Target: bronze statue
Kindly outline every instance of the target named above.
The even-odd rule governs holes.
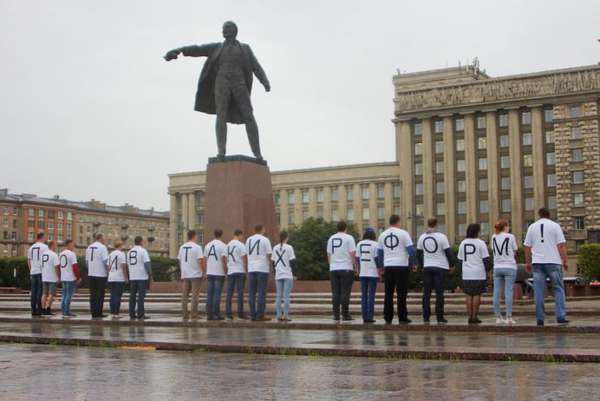
[[[258,127],[254,117],[250,97],[254,73],[268,93],[270,89],[270,84],[263,69],[254,55],[249,45],[239,42],[236,38],[238,31],[236,24],[230,20],[223,24],[222,32],[225,39],[224,43],[216,43],[187,46],[171,50],[163,57],[168,61],[178,58],[179,53],[189,57],[208,57],[200,74],[194,110],[210,114],[216,114],[216,132],[218,148],[218,158],[224,158],[226,151],[227,123],[245,124],[249,142],[253,153],[256,158],[262,160],[259,141]]]

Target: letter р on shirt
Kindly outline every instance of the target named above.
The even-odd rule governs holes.
[[[413,245],[412,240],[407,231],[396,227],[390,227],[381,234],[378,241],[378,249],[383,251],[384,257],[383,263],[384,267],[395,267],[400,266],[407,267],[409,264],[409,256],[407,248]]]
[[[272,251],[270,240],[264,236],[259,234],[255,234],[247,239],[246,244],[246,250],[248,257],[248,272],[258,272],[269,273],[269,269],[270,265],[269,262]]]
[[[190,241],[183,244],[180,248],[177,258],[180,262],[181,274],[181,279],[202,278],[202,271],[199,262],[204,256],[201,246],[192,241]]]
[[[245,273],[243,265],[242,256],[246,255],[246,248],[244,244],[239,240],[233,239],[227,244],[224,255],[227,257],[228,275],[235,273]]]
[[[101,243],[96,241],[89,246],[86,250],[86,255],[85,257],[88,268],[88,275],[96,277],[107,277],[108,275],[107,269],[106,265],[108,264],[108,251],[105,245]]]
[[[354,239],[350,234],[339,232],[329,237],[327,244],[327,252],[330,257],[330,271],[341,270],[353,270],[353,262],[351,252],[356,252],[356,244]]]
[[[480,239],[476,238],[465,238],[459,246],[458,259],[462,261],[462,276],[463,280],[486,280],[486,272],[483,260],[489,257],[489,252],[486,243]]]
[[[60,265],[59,259],[57,254],[51,250],[48,249],[42,256],[42,282],[58,282],[58,277],[56,271],[56,266]]]
[[[563,232],[559,224],[549,219],[542,218],[530,225],[525,238],[524,245],[530,247],[532,251],[532,263],[537,264],[555,264],[562,265],[562,261],[557,245],[566,242]]]

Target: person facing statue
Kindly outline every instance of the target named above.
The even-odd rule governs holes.
[[[270,83],[263,69],[248,44],[242,43],[236,39],[238,31],[237,25],[231,21],[226,21],[223,26],[222,30],[224,42],[185,46],[168,51],[164,57],[166,61],[177,59],[180,54],[189,57],[207,57],[199,78],[194,110],[210,114],[216,114],[216,132],[218,151],[218,158],[223,159],[226,153],[227,131],[227,123],[240,124],[245,124],[249,142],[252,152],[257,159],[263,160],[260,148],[258,126],[254,117],[250,96],[254,74],[264,87],[267,93],[271,90]]]

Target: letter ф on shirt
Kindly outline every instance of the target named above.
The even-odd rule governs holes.
[[[413,244],[409,234],[405,230],[395,227],[390,227],[381,234],[378,240],[378,250],[383,251],[383,263],[384,267],[405,267],[409,266],[409,254],[407,248],[412,246]]]

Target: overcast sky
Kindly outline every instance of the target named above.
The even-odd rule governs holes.
[[[307,1],[166,1],[0,0],[0,186],[15,192],[36,193],[43,196],[59,195],[75,200],[97,199],[116,205],[127,203],[168,210],[168,173],[205,169],[207,158],[216,154],[214,116],[193,111],[196,84],[204,59],[187,57],[167,63],[161,58],[169,48],[220,41],[222,23],[230,18],[238,23],[240,40],[250,44],[272,83],[270,94],[255,80],[253,100],[264,156],[273,170],[385,161],[394,160],[392,77],[397,68],[409,72],[463,64],[477,55],[483,68],[494,76],[597,63],[600,59],[599,0],[557,1],[353,1],[349,0]],[[250,153],[243,125],[229,126],[228,154]]]

